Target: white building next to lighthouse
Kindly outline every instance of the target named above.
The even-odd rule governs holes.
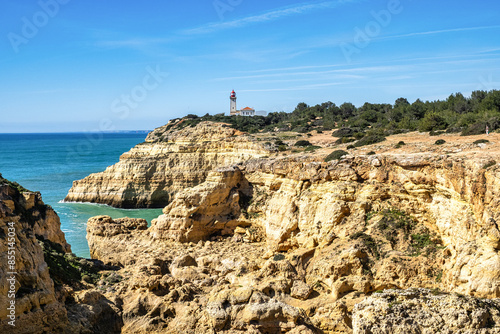
[[[234,90],[232,90],[230,97],[230,116],[255,116],[255,110],[252,108],[247,107],[240,110],[237,110],[236,101],[236,94]]]

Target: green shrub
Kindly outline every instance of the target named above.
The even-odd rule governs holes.
[[[84,280],[86,282],[94,284],[100,279],[99,271],[99,267],[92,261],[78,257],[72,253],[65,253],[63,250],[61,245],[39,237],[38,242],[44,254],[44,259],[48,267],[50,276],[54,282],[56,286],[66,285]]]
[[[399,148],[405,145],[406,145],[404,141],[400,141],[396,144],[395,148]]]
[[[500,118],[498,117],[493,117],[488,119],[488,121],[483,121],[472,124],[462,131],[461,135],[463,136],[474,135],[478,135],[485,134],[486,128],[487,125],[489,127],[489,131],[492,132],[497,129],[500,128]]]
[[[472,124],[470,125],[462,131],[461,136],[478,135],[484,134],[485,132],[486,124],[482,122],[477,122],[479,123]]]
[[[436,278],[436,282],[441,283],[443,274],[443,270],[441,270],[437,273]],[[430,292],[434,295],[436,295],[439,290],[435,292],[433,291]]]
[[[372,124],[371,123],[364,119],[358,118],[352,124],[352,126],[360,128],[364,128],[363,129],[368,127]]]
[[[442,139],[438,139],[437,141],[436,139],[435,145],[441,145],[445,143],[446,143],[446,141]]]
[[[411,235],[412,247],[418,250],[422,249],[432,244],[432,242],[430,238],[430,235],[426,233],[422,234],[413,234]]]
[[[304,126],[306,127],[300,127],[294,128],[294,132],[295,131],[299,133],[306,133],[310,131],[310,127],[308,126]]]
[[[305,140],[300,140],[296,142],[294,146],[301,147],[311,146],[312,145],[309,141]]]
[[[349,137],[354,135],[355,131],[352,129],[347,127],[343,127],[333,132],[332,135],[334,137],[342,138],[343,137]]]
[[[364,137],[365,135],[365,133],[361,132],[356,132],[358,133],[354,133],[354,135],[353,135],[356,140],[358,140]]]
[[[358,232],[350,236],[351,241],[352,240],[361,240],[366,247],[370,250],[375,257],[376,259],[380,259],[380,255],[379,248],[377,243],[373,238],[372,236],[368,235],[363,232]]]
[[[483,169],[486,169],[495,165],[496,163],[497,162],[493,160],[491,161],[490,161],[483,166]]]
[[[420,120],[418,128],[419,131],[424,132],[435,130],[444,130],[447,126],[446,122],[444,118],[438,114],[434,112],[429,112]]]
[[[421,230],[420,233],[411,234],[410,246],[407,251],[408,251],[409,255],[414,256],[418,256],[425,250],[426,257],[427,256],[433,253],[440,249],[444,248],[438,244],[441,242],[432,240],[432,236],[426,228],[423,229],[425,230]]]
[[[351,137],[342,137],[335,141],[336,144],[341,144],[350,143],[355,141],[355,139]]]
[[[460,116],[456,123],[456,126],[461,127],[465,127],[465,128],[469,126],[479,122],[480,120],[480,115],[477,113],[465,113]]]
[[[366,154],[368,155],[374,155],[377,153],[373,151],[371,151]]]
[[[382,217],[377,224],[377,228],[383,233],[385,238],[394,246],[397,241],[397,236],[399,232],[403,232],[407,240],[412,230],[416,225],[416,221],[410,216],[403,212],[396,209],[381,211]]]
[[[317,149],[322,148],[319,146],[309,146],[303,151],[306,152],[311,152],[316,150]]]
[[[285,259],[285,256],[283,254],[279,253],[278,253],[274,255],[273,260],[276,261],[280,261]]]
[[[489,143],[489,140],[485,139],[480,139],[475,141],[472,143],[475,144]]]
[[[462,127],[458,127],[454,126],[456,127],[449,127],[446,131],[446,133],[458,133],[464,130],[463,129]]]
[[[380,135],[368,135],[357,141],[354,145],[355,147],[359,147],[363,146],[370,145],[381,142],[386,140],[386,138],[384,136]]]
[[[349,145],[348,144],[347,149],[355,149],[355,146],[353,145]]]
[[[278,151],[282,152],[287,150],[287,146],[285,145],[279,145],[278,147]]]
[[[348,152],[341,150],[336,150],[329,154],[324,160],[326,162],[328,162],[334,160],[340,160],[343,156],[348,155]]]
[[[13,182],[3,178],[1,173],[0,175],[0,184],[4,183],[15,189],[16,189],[21,193],[25,192],[29,192],[30,191],[20,185],[16,182]]]

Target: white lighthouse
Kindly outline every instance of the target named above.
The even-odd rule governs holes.
[[[244,108],[240,110],[237,110],[236,101],[236,94],[234,90],[232,90],[230,97],[230,116],[255,116],[256,114],[254,109],[249,107]]]
[[[232,90],[230,97],[230,116],[234,116],[238,114],[237,110],[236,101],[236,94],[234,90]]]

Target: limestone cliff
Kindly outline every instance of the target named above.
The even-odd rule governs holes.
[[[66,310],[61,302],[56,299],[53,281],[51,280],[42,249],[38,243],[37,239],[48,240],[58,245],[66,251],[71,250],[60,228],[59,219],[53,210],[42,202],[39,193],[29,192],[17,184],[5,180],[0,176],[0,237],[1,241],[0,246],[0,303],[1,307],[0,312],[0,333],[28,333],[59,332],[67,325],[68,321]],[[15,298],[11,298],[11,293],[15,293]],[[16,326],[9,325],[10,322]]]
[[[429,288],[443,296],[433,302],[436,306],[429,314],[439,320],[431,328],[454,329],[446,318],[449,311],[445,307],[456,301],[451,293],[487,298],[500,297],[499,218],[500,170],[493,162],[500,158],[496,152],[477,152],[477,146],[470,145],[459,154],[444,154],[440,152],[414,153],[356,154],[337,161],[323,162],[323,155],[302,154],[253,159],[229,168],[213,169],[203,183],[179,192],[150,228],[97,216],[88,222],[88,238],[92,255],[106,263],[125,267],[119,272],[128,283],[118,284],[124,297],[124,328],[129,332],[163,331],[169,333],[184,331],[204,333],[317,333],[368,333],[367,328],[377,321],[377,310],[366,297],[385,289]],[[492,333],[500,329],[495,304],[482,305],[478,298],[468,298],[467,307],[482,314],[480,323],[467,322],[469,328]],[[375,306],[387,311],[392,299],[405,303],[391,296],[384,306]],[[415,297],[418,303],[425,304],[426,294],[422,293]],[[402,320],[394,320],[378,332],[398,325]],[[426,332],[424,324],[415,332]],[[406,313],[402,306],[399,318]]]
[[[87,202],[106,204],[116,207],[130,208],[135,207],[163,207],[171,201],[176,193],[186,188],[195,186],[203,182],[212,169],[245,161],[251,158],[268,155],[269,152],[252,137],[219,123],[203,122],[194,127],[182,125],[185,120],[174,121],[151,132],[144,143],[138,145],[122,155],[118,163],[109,167],[103,172],[90,175],[83,180],[75,181],[64,201]]]
[[[500,297],[500,259],[498,252],[500,233],[496,224],[500,217],[498,210],[500,190],[498,186],[499,172],[496,168],[483,169],[490,156],[479,160],[423,154],[389,156],[355,157],[336,162],[306,161],[303,157],[253,160],[241,166],[237,172],[231,171],[231,176],[214,176],[206,183],[182,193],[164,210],[165,214],[152,223],[151,237],[183,241],[196,241],[206,239],[215,233],[229,234],[226,228],[253,225],[263,230],[270,250],[277,251],[305,248],[339,250],[355,247],[360,268],[374,272],[360,291],[373,290],[383,286],[409,287],[415,284],[435,286],[428,278],[439,275],[442,287],[448,290],[484,297]],[[437,258],[430,262],[428,268],[414,264],[416,271],[409,270],[405,263],[412,263],[416,254],[425,251],[429,245],[432,249],[432,255]],[[375,266],[365,267],[362,259],[368,256],[375,259]],[[337,275],[328,279],[330,289],[336,289]],[[241,203],[241,197],[245,197],[248,203]],[[352,290],[355,283],[346,283]],[[219,215],[213,214],[206,210],[215,210]],[[246,210],[246,217],[240,212]],[[425,257],[419,262],[427,262]],[[319,272],[313,276],[321,277]]]
[[[57,250],[57,238],[41,243],[44,259],[51,269],[50,278],[60,286],[55,291],[54,306],[60,313],[65,332],[86,332],[159,333],[371,333],[443,332],[498,333],[500,329],[497,299],[500,295],[500,232],[499,227],[500,169],[496,164],[500,159],[496,136],[477,144],[466,138],[453,140],[439,147],[420,134],[407,135],[404,147],[394,148],[402,137],[388,138],[385,142],[353,150],[338,160],[325,162],[332,135],[306,138],[322,148],[300,149],[293,145],[302,135],[242,134],[222,124],[202,123],[194,127],[184,127],[182,119],[152,132],[145,143],[124,154],[120,162],[106,171],[76,182],[69,196],[83,196],[69,200],[91,200],[119,206],[150,206],[166,204],[161,215],[148,227],[145,219],[114,219],[106,216],[92,217],[87,224],[87,236],[93,260],[76,259]],[[65,278],[54,264],[81,263],[84,274]],[[283,153],[265,149],[273,141],[288,150]]]
[[[420,289],[410,289],[408,290],[387,290],[383,292],[374,294],[355,306],[353,314],[353,326],[355,334],[402,333],[497,333],[500,321],[500,300],[483,300],[458,294],[446,294],[436,290]]]
[[[78,258],[70,252],[70,245],[66,242],[64,234],[61,230],[59,218],[52,208],[44,204],[40,194],[28,191],[16,183],[3,179],[0,174],[0,303],[0,333],[35,334],[40,333],[115,333],[120,331],[122,318],[116,317],[117,309],[97,291],[91,291],[92,285],[85,282],[98,278],[98,272],[107,268],[92,261]]]

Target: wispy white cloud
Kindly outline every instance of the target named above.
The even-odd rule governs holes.
[[[335,65],[308,65],[291,67],[279,68],[262,69],[249,71],[238,71],[241,73],[258,73],[273,72],[277,72],[291,70],[309,70],[322,68],[326,68],[339,67],[344,65],[337,64]]]
[[[342,69],[329,70],[321,71],[295,71],[294,68],[290,68],[286,69],[280,73],[273,73],[250,75],[241,76],[223,77],[213,79],[213,81],[244,80],[242,79],[258,79],[278,77],[293,76],[308,76],[312,75],[315,76],[331,74],[335,74],[340,75],[344,78],[363,78],[363,76],[357,75],[354,73],[371,73],[375,72],[384,73],[396,71],[403,70],[403,65],[396,65],[392,66],[375,66],[365,67],[367,66]]]
[[[88,90],[78,89],[47,89],[45,90],[34,90],[18,91],[2,92],[5,93],[9,94],[30,95],[36,95],[41,94],[39,95],[58,94],[62,93],[79,92],[83,92]]]
[[[286,73],[290,75],[313,74],[321,74],[339,72],[359,72],[376,71],[381,72],[389,70],[410,70],[410,68],[404,67],[393,67],[397,64],[404,64],[396,66],[405,66],[405,64],[411,64],[414,70],[416,66],[420,70],[422,66],[446,64],[444,65],[459,64],[475,64],[490,60],[495,61],[499,59],[497,57],[491,58],[485,58],[485,54],[492,53],[500,50],[500,48],[491,48],[489,49],[475,50],[475,52],[464,54],[451,54],[439,56],[404,58],[370,62],[364,62],[362,66],[339,64],[307,65],[291,67],[282,67],[241,71],[235,71],[235,73],[240,73],[240,75],[230,77],[216,78],[214,80],[219,81],[237,79],[248,79],[272,77],[279,77]],[[381,64],[392,64],[388,67]],[[314,70],[326,69],[321,71],[314,71]]]
[[[188,35],[192,35],[207,34],[223,30],[242,27],[254,24],[277,20],[288,16],[304,14],[315,11],[334,8],[342,4],[356,1],[354,0],[338,0],[334,1],[326,1],[313,3],[309,2],[301,3],[290,6],[278,8],[261,14],[253,15],[229,21],[211,23],[195,28],[183,30],[182,33]]]
[[[416,32],[397,35],[387,36],[376,38],[376,40],[386,40],[403,38],[420,36],[431,35],[441,34],[446,33],[461,32],[481,30],[498,29],[500,28],[500,25],[493,25],[491,26],[468,27],[462,28],[444,29],[440,30],[436,30],[420,32]]]
[[[297,4],[271,10],[260,14],[252,15],[229,21],[215,22],[210,23],[194,28],[189,28],[179,31],[174,35],[168,38],[150,38],[146,37],[128,38],[113,38],[97,41],[94,46],[108,48],[122,48],[143,49],[148,47],[166,44],[180,40],[189,36],[203,35],[224,30],[243,27],[254,24],[278,20],[289,16],[305,14],[316,11],[334,8],[345,3],[355,2],[360,0],[329,0],[331,1],[311,2],[304,2]]]
[[[247,83],[252,84],[278,84],[298,82],[305,82],[309,81],[316,82],[326,80],[339,79],[343,79],[360,80],[366,78],[365,76],[357,75],[351,75],[345,74],[347,75],[324,76],[320,77],[316,76],[303,77],[299,78],[283,79],[269,79],[261,80],[257,79],[253,81],[246,81]]]
[[[308,90],[331,86],[336,86],[346,84],[343,82],[330,82],[332,83],[315,84],[311,85],[307,85],[292,87],[277,88],[261,89],[247,89],[239,90],[239,92],[265,92],[286,91],[293,91]]]
[[[96,42],[95,45],[100,47],[115,48],[140,48],[147,47],[152,45],[165,44],[170,42],[174,39],[170,38],[131,38],[127,39],[104,40]]]

